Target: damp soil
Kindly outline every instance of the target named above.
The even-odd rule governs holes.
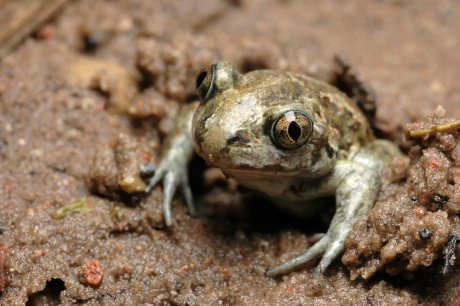
[[[445,124],[459,117],[460,86],[458,80],[460,9],[455,1],[320,1],[169,1],[82,1],[71,2],[0,62],[0,305],[431,305],[452,305],[460,302],[456,257],[460,230],[460,137],[457,131],[406,140],[408,131]],[[181,106],[195,99],[194,78],[202,67],[222,58],[231,61],[244,71],[263,68],[283,69],[312,74],[326,80],[334,80],[336,55],[345,58],[364,83],[371,87],[377,102],[375,125],[382,134],[399,144],[408,157],[394,161],[389,168],[377,202],[367,220],[355,224],[344,253],[319,280],[312,276],[314,263],[275,279],[264,276],[265,270],[299,254],[311,245],[311,235],[325,230],[333,209],[333,200],[326,201],[324,213],[303,221],[279,212],[267,202],[224,178],[217,169],[208,169],[198,157],[191,164],[190,175],[199,210],[197,218],[190,217],[180,194],[173,201],[174,228],[164,228],[161,210],[162,188],[158,185],[148,197],[139,192],[146,186],[140,177],[140,165],[159,161],[166,135],[172,130],[174,119]]]

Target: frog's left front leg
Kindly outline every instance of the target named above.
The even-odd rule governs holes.
[[[303,254],[279,266],[267,271],[267,276],[275,276],[286,272],[318,257],[322,255],[322,259],[316,269],[315,273],[323,273],[330,264],[343,250],[345,240],[354,223],[359,219],[366,217],[370,209],[374,203],[378,193],[380,185],[379,171],[361,163],[350,161],[339,161],[336,166],[332,175],[327,179],[318,187],[307,190],[304,196],[325,193],[331,189],[336,189],[336,211],[326,234]]]

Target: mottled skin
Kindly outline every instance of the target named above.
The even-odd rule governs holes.
[[[327,233],[303,254],[267,272],[270,277],[283,273],[315,258],[322,256],[317,272],[322,273],[342,251],[345,239],[352,226],[358,219],[366,217],[378,194],[381,175],[390,160],[401,153],[391,142],[375,139],[366,119],[356,106],[346,95],[330,85],[311,77],[282,71],[264,70],[252,71],[244,75],[239,74],[230,63],[222,61],[204,70],[198,77],[197,89],[202,101],[198,104],[188,105],[179,116],[177,131],[171,139],[156,173],[149,183],[148,191],[163,178],[164,189],[164,211],[166,225],[172,225],[171,200],[177,186],[181,186],[190,210],[194,212],[191,194],[187,179],[186,164],[193,153],[192,146],[194,142],[195,151],[210,164],[218,168],[241,184],[265,194],[279,207],[297,215],[310,215],[317,211],[320,202],[314,199],[331,195],[336,195],[336,211]],[[294,149],[282,146],[286,139],[295,145]],[[293,128],[288,130],[290,121],[295,121]],[[287,135],[284,140],[277,137],[278,134]],[[292,119],[294,113],[303,120]],[[288,121],[276,121],[282,117]]]

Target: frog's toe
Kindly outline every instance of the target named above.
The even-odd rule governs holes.
[[[325,233],[317,233],[307,237],[307,241],[309,244],[313,244],[317,242],[322,239],[325,235]]]
[[[166,169],[158,168],[154,173],[153,177],[152,177],[148,179],[148,183],[145,189],[144,190],[145,193],[149,193],[164,176],[166,171],[164,170]],[[142,175],[142,172],[141,173]]]
[[[327,245],[327,249],[318,265],[315,270],[315,274],[318,275],[323,274],[329,266],[339,255],[343,250],[344,242],[345,241],[334,240],[336,241],[332,241]]]
[[[154,176],[149,179],[146,187],[144,191],[148,193],[163,179],[163,213],[165,222],[168,227],[172,225],[172,211],[171,213],[172,207],[172,199],[174,195],[177,188],[177,181],[173,172],[168,172],[164,167],[159,167],[155,172]]]
[[[163,182],[163,211],[164,219],[166,226],[170,227],[173,223],[172,218],[172,200],[174,195],[177,188],[178,182],[177,178],[172,172],[168,172],[165,176]]]
[[[196,216],[197,213],[196,208],[194,204],[193,196],[189,183],[188,178],[186,175],[181,181],[181,187],[184,198],[188,208],[189,214],[192,216]]]

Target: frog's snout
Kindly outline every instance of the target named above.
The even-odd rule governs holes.
[[[196,82],[196,89],[202,103],[205,103],[216,95],[216,93],[221,92],[233,88],[237,84],[241,77],[241,75],[235,68],[232,64],[226,61],[220,61],[215,64],[209,66],[201,70],[197,77]]]

